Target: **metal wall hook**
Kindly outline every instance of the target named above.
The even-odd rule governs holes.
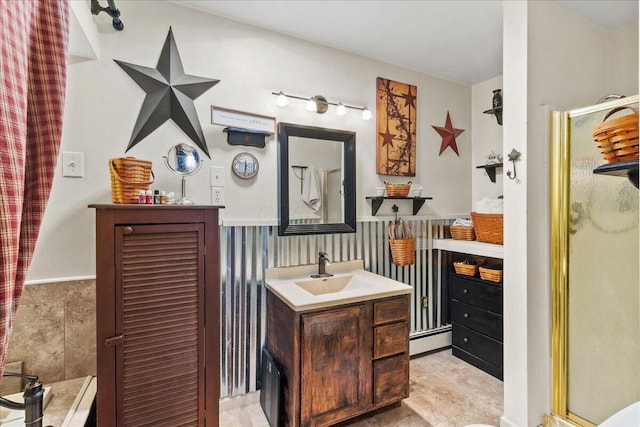
[[[520,159],[521,153],[514,148],[508,155],[508,160],[512,162],[513,166],[513,175],[511,171],[507,171],[506,174],[508,178],[512,180],[516,179],[517,175],[516,170],[516,164],[515,162]]]

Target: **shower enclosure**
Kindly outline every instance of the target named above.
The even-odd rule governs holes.
[[[640,368],[639,221],[637,177],[638,159],[621,163],[606,163],[592,138],[593,128],[607,119],[607,113],[619,107],[638,108],[638,95],[570,111],[552,113],[551,181],[552,295],[552,414],[581,426],[596,426],[616,412],[640,400]],[[629,114],[633,109],[624,108],[611,117]],[[601,175],[602,169],[609,169],[610,174]]]

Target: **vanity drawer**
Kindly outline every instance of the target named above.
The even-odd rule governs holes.
[[[373,316],[374,324],[379,324],[397,321],[406,321],[408,318],[408,311],[409,307],[408,296],[404,296],[400,297],[394,298],[374,303],[374,314]]]
[[[496,340],[466,327],[456,324],[452,329],[452,345],[478,357],[495,366],[503,366],[503,344]]]
[[[374,405],[388,404],[393,403],[409,396],[409,355],[405,354],[378,361],[374,361],[374,370],[373,374],[374,380]]]
[[[374,327],[374,340],[373,355],[374,359],[385,357],[401,353],[408,353],[408,341],[407,337],[409,336],[408,323],[406,322],[401,322],[380,326]]]
[[[486,310],[456,300],[452,300],[451,321],[487,335],[499,341],[503,340],[503,319],[502,315]]]
[[[478,279],[470,278],[466,278],[452,274],[449,282],[450,286],[451,298],[460,301],[486,309],[495,313],[502,314],[502,287],[494,285],[487,284]]]

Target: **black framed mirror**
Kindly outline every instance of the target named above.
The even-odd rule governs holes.
[[[356,233],[356,181],[355,132],[285,123],[278,123],[278,179],[279,225],[278,232],[279,236],[311,234]]]

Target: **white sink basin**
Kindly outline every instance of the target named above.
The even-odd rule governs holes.
[[[342,304],[411,293],[413,288],[403,283],[364,270],[362,261],[350,261],[341,263],[335,263],[331,264],[331,270],[334,275],[329,277],[312,278],[311,275],[317,273],[317,265],[313,265],[270,269],[265,272],[266,286],[271,291],[295,311],[300,311],[319,308],[329,307]]]
[[[314,295],[320,295],[339,292],[345,290],[348,286],[350,290],[353,286],[353,275],[345,275],[341,276],[337,276],[318,278],[298,281],[294,282],[301,288]]]

